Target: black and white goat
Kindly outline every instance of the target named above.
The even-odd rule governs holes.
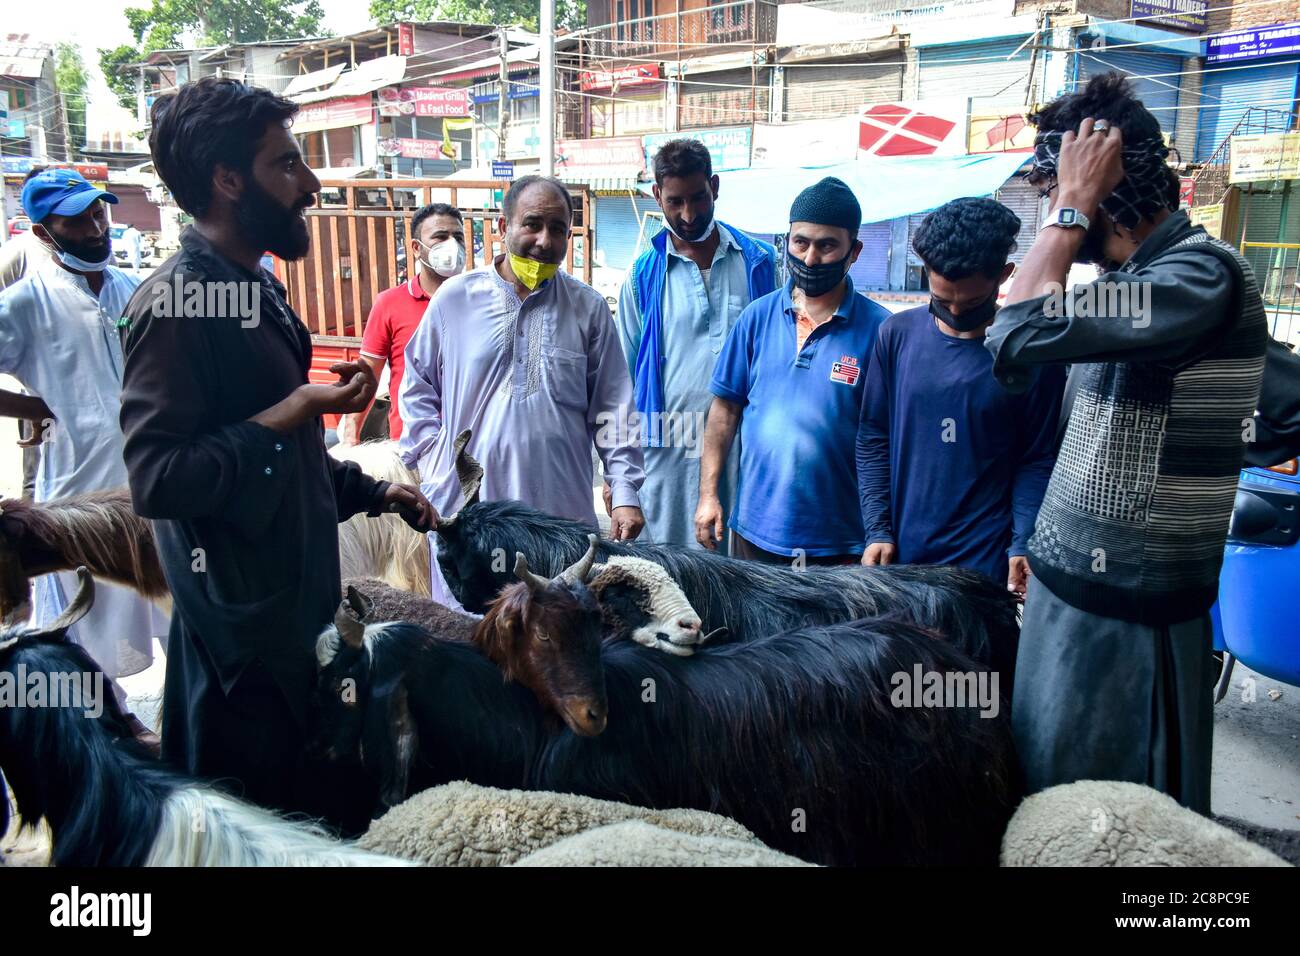
[[[322,828],[291,820],[232,797],[211,786],[166,769],[135,743],[100,668],[82,648],[66,640],[66,630],[90,609],[94,589],[88,570],[79,568],[80,590],[60,618],[41,630],[8,630],[0,638],[0,772],[13,792],[20,817],[29,826],[45,817],[52,833],[52,864],[62,866],[325,866],[411,865],[402,861],[366,852],[332,838]],[[8,828],[9,798],[0,785],[0,834]],[[38,685],[43,691],[41,700],[27,700]],[[103,706],[102,714],[87,713]]]

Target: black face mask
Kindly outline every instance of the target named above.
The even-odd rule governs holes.
[[[837,262],[825,263],[809,266],[787,250],[787,264],[795,287],[811,297],[818,297],[829,292],[837,286],[847,273],[851,252]]]
[[[978,306],[965,310],[959,315],[954,315],[942,304],[931,298],[929,306],[930,313],[946,325],[960,332],[971,332],[981,327],[993,318],[997,310],[996,289],[988,300]]]

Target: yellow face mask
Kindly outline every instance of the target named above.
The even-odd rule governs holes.
[[[559,267],[558,263],[543,263],[533,259],[518,256],[513,253],[509,253],[509,258],[514,274],[524,286],[531,290],[535,290],[541,283],[550,279],[555,275]]]

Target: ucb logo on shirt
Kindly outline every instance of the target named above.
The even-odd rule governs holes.
[[[829,380],[851,386],[855,385],[860,373],[859,361],[856,357],[848,355],[842,355],[839,361],[833,363]]]

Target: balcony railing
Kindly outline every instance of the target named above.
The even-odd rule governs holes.
[[[720,0],[706,8],[620,21],[590,28],[583,33],[580,57],[598,62],[612,58],[653,57],[668,60],[710,55],[756,46],[768,46],[775,42],[777,5],[770,0]],[[667,0],[660,0],[660,5],[666,5]]]
[[[1194,206],[1214,205],[1221,201],[1229,186],[1231,140],[1235,136],[1282,132],[1286,132],[1291,128],[1292,116],[1290,112],[1259,107],[1248,107],[1241,119],[1228,136],[1219,145],[1211,157],[1194,176]]]

